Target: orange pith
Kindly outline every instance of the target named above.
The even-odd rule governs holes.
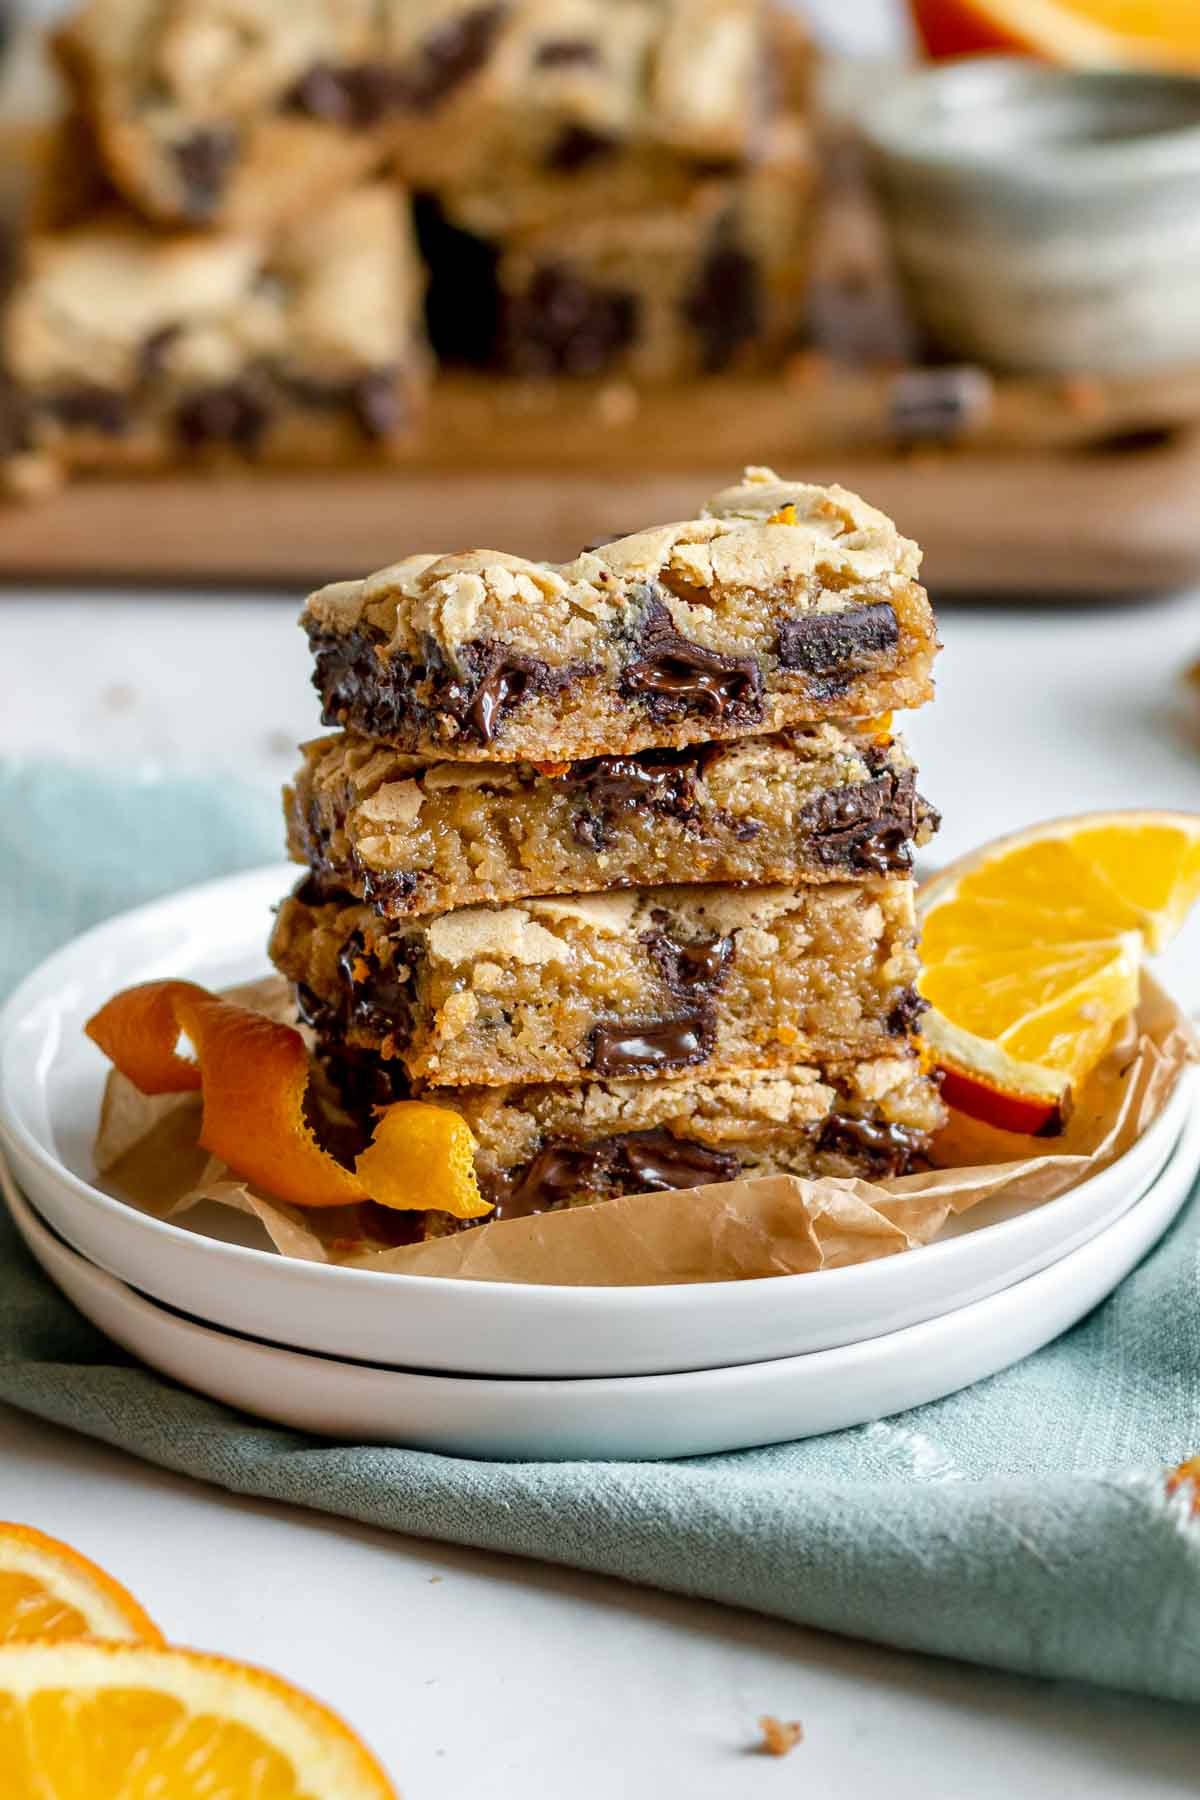
[[[162,1635],[137,1602],[115,1579],[69,1546],[30,1527],[17,1523],[0,1522],[0,1644],[42,1639],[58,1641],[87,1636],[162,1644]]]
[[[914,19],[928,52],[936,58],[990,51],[1021,51],[1074,66],[1153,66],[1184,71],[1200,67],[1200,10],[1193,0],[910,0]]]
[[[1117,1028],[1136,1005],[1143,957],[1166,946],[1200,892],[1200,815],[1144,812],[1085,816],[1040,826],[985,847],[931,880],[920,894],[923,968],[919,988],[932,1007],[924,1022],[925,1037],[945,1077],[945,1098],[956,1108],[1012,1131],[1045,1132],[1061,1128],[1071,1096],[1103,1057]]]
[[[275,1676],[225,1659],[157,1646],[79,1641],[0,1646],[0,1762],[5,1800],[151,1800],[207,1800],[211,1796],[255,1796],[255,1800],[396,1800],[395,1790],[369,1751],[334,1713]]]

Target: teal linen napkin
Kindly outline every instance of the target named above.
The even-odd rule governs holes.
[[[1034,1358],[970,1390],[875,1425],[757,1451],[652,1464],[496,1464],[388,1448],[332,1444],[262,1425],[174,1386],[128,1360],[63,1300],[27,1256],[6,1216],[0,1226],[0,1399],[168,1467],[246,1494],[288,1501],[405,1532],[555,1561],[896,1645],[1045,1676],[1073,1677],[1178,1700],[1200,1701],[1200,1524],[1186,1487],[1168,1500],[1163,1469],[1200,1450],[1200,1209],[1193,1201],[1169,1235],[1101,1309]],[[0,993],[56,944],[105,915],[177,886],[277,856],[280,830],[272,801],[222,782],[110,783],[72,770],[0,767]]]

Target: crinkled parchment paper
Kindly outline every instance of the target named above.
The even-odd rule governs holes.
[[[302,1211],[253,1189],[198,1147],[199,1095],[146,1098],[115,1072],[108,1078],[95,1154],[97,1166],[113,1193],[159,1218],[173,1218],[206,1200],[256,1216],[277,1250],[285,1256],[380,1271],[542,1284],[631,1285],[746,1279],[843,1267],[889,1256],[930,1242],[952,1218],[989,1201],[1010,1210],[1043,1202],[1074,1186],[1124,1153],[1163,1107],[1185,1064],[1198,1056],[1192,1026],[1156,984],[1146,979],[1139,1009],[1082,1095],[1062,1137],[1045,1141],[1004,1133],[956,1114],[934,1146],[936,1169],[876,1184],[864,1180],[775,1177],[737,1180],[683,1191],[624,1197],[564,1211],[476,1227],[447,1237],[399,1247],[385,1241],[389,1216],[373,1206]],[[278,1017],[287,1015],[288,999],[282,982],[272,977],[232,996]]]

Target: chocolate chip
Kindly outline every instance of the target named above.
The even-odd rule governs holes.
[[[582,795],[584,804],[573,820],[573,835],[585,846],[599,851],[610,840],[615,821],[644,804],[662,816],[686,819],[694,816],[696,809],[695,785],[699,756],[694,748],[681,751],[650,751],[637,756],[598,757],[574,764],[563,781]]]
[[[600,1192],[659,1191],[693,1187],[732,1179],[741,1168],[736,1153],[718,1150],[657,1128],[635,1133],[622,1134],[581,1144],[559,1139],[545,1145],[523,1171],[519,1171],[497,1189],[497,1207],[491,1218],[513,1218],[549,1211],[579,1195]]]
[[[688,1067],[704,1061],[711,1055],[715,1039],[715,1022],[709,1009],[704,1007],[668,1020],[625,1023],[621,1025],[597,1024],[591,1035],[589,1067],[602,1076],[621,1076],[646,1070],[663,1071]]]
[[[642,590],[648,602],[635,658],[626,665],[619,688],[623,698],[640,700],[656,723],[675,720],[697,713],[721,725],[749,725],[762,719],[762,684],[755,658],[725,656],[684,638],[676,629],[664,602],[648,588]]]
[[[912,866],[912,838],[936,816],[916,792],[912,769],[896,771],[888,771],[867,781],[847,785],[820,793],[808,801],[799,814],[798,825],[813,839],[813,851],[822,866],[862,874],[906,873]]]
[[[614,155],[620,147],[620,139],[610,134],[573,124],[564,127],[545,154],[544,162],[547,169],[557,174],[570,175]]]
[[[351,408],[364,434],[369,438],[382,439],[391,435],[405,423],[407,410],[399,388],[397,371],[393,368],[378,368],[367,373],[351,385],[348,396]]]
[[[639,1186],[648,1191],[688,1188],[731,1180],[738,1174],[741,1163],[733,1152],[716,1150],[688,1139],[677,1138],[666,1130],[658,1129],[626,1136],[622,1144],[623,1156]]]
[[[508,297],[503,309],[501,359],[513,371],[532,377],[558,375],[581,376],[599,374],[633,343],[636,336],[639,306],[634,293],[585,282],[565,264],[545,264],[536,269],[523,293]]]
[[[887,1027],[889,1034],[900,1037],[909,1037],[919,1032],[921,1016],[928,1010],[930,1003],[919,994],[915,987],[910,986],[903,990],[888,1014]]]
[[[143,340],[138,355],[138,383],[148,383],[162,373],[167,352],[171,346],[182,335],[182,327],[177,324],[168,324],[151,333]]]
[[[716,233],[695,280],[682,302],[682,314],[701,341],[701,366],[704,373],[713,374],[726,370],[743,344],[762,335],[763,315],[760,275],[754,260],[733,241],[731,224],[723,220]]]
[[[175,423],[180,440],[189,448],[198,449],[208,445],[229,445],[249,456],[254,455],[269,421],[267,408],[254,390],[245,382],[233,382],[223,386],[202,390],[182,401],[176,412]]]
[[[415,112],[429,112],[485,64],[509,9],[508,4],[491,4],[474,8],[430,33],[409,65],[396,76],[395,93],[398,105]]]
[[[464,647],[469,669],[474,662],[474,670],[464,684],[455,684],[447,691],[446,702],[448,709],[456,711],[466,732],[483,745],[493,742],[505,714],[526,699],[536,695],[556,692],[571,682],[571,670],[554,670],[542,660],[509,651],[504,645],[494,643]]]
[[[649,936],[648,943],[652,956],[666,984],[677,994],[702,992],[713,993],[719,989],[734,959],[736,946],[733,934],[687,943],[679,943],[661,930]]]
[[[778,658],[782,668],[815,677],[842,677],[868,669],[875,659],[896,650],[899,642],[899,626],[893,606],[887,601],[875,601],[830,612],[809,612],[780,624]]]
[[[184,188],[186,212],[192,218],[204,218],[213,212],[221,200],[227,181],[238,155],[238,139],[233,129],[222,127],[207,127],[198,129],[185,138],[176,141],[171,147],[171,153]]]
[[[882,1179],[907,1173],[922,1143],[921,1135],[899,1124],[835,1113],[827,1118],[817,1138],[817,1151],[847,1157],[859,1163],[865,1162],[872,1176]]]
[[[416,195],[413,216],[421,257],[427,273],[426,324],[431,346],[439,363],[460,363],[475,367],[490,366],[500,353],[501,300],[497,274],[499,255],[496,245],[451,223],[434,196]]]
[[[121,436],[128,430],[131,422],[128,403],[122,395],[100,386],[81,385],[74,388],[62,390],[43,401],[44,408],[61,424],[72,429],[93,430],[107,436]]]
[[[549,68],[596,63],[600,60],[597,46],[590,39],[567,39],[545,40],[537,49],[534,60],[536,67]]]
[[[411,968],[395,954],[390,962],[381,961],[360,932],[354,932],[345,941],[338,953],[337,964],[342,984],[342,1004],[340,1019],[343,1035],[356,1031],[372,1039],[391,1037],[403,1040],[410,1034],[413,997],[413,976]]]
[[[395,79],[385,67],[369,64],[335,66],[319,62],[308,70],[288,92],[284,104],[289,109],[347,129],[367,129],[379,123],[393,107],[395,96]]]
[[[418,887],[418,874],[410,870],[381,872],[368,869],[356,860],[356,874],[360,884],[364,901],[373,906],[385,918],[396,919],[406,916],[411,909],[406,905]]]

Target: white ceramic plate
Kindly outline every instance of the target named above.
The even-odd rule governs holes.
[[[378,1441],[460,1455],[509,1459],[639,1459],[717,1453],[842,1429],[934,1400],[992,1374],[1033,1352],[1074,1324],[1115,1288],[1163,1233],[1190,1194],[1200,1162],[1200,1118],[1194,1114],[1159,1180],[1114,1225],[1057,1263],[995,1295],[916,1326],[834,1350],[692,1373],[581,1380],[514,1380],[440,1376],[334,1360],[276,1347],[204,1326],[145,1299],[84,1259],[55,1237],[7,1182],[10,1208],[24,1239],[47,1273],[79,1309],[119,1344],[167,1376],[229,1405],[295,1429],[356,1441]]]
[[[157,1300],[218,1326],[326,1355],[408,1367],[519,1377],[621,1376],[710,1368],[820,1351],[906,1327],[989,1295],[1045,1267],[1106,1228],[1140,1196],[1165,1164],[1196,1093],[1196,1073],[1188,1070],[1164,1113],[1124,1159],[1074,1191],[1034,1209],[979,1208],[933,1246],[856,1268],[749,1282],[630,1288],[544,1287],[374,1274],[285,1259],[271,1251],[253,1221],[210,1207],[177,1224],[157,1222],[97,1188],[91,1148],[107,1064],[81,1031],[85,1019],[116,990],[135,981],[176,974],[216,987],[262,974],[271,907],[295,880],[294,867],[281,865],[199,887],[105,923],[53,956],[23,984],[0,1016],[0,1140],[25,1191],[56,1231],[92,1262]]]

